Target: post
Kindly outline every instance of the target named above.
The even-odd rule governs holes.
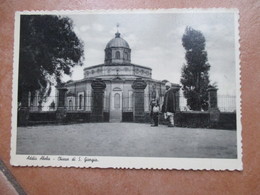
[[[18,104],[18,126],[27,126],[29,121],[29,106],[28,108],[29,102],[29,92],[25,92],[22,97],[20,107]]]
[[[61,87],[62,88],[58,88],[58,106],[56,112],[56,118],[58,121],[59,122],[63,122],[66,117],[66,107],[65,103],[66,93],[68,89]]]
[[[93,98],[92,99],[92,106],[91,121],[94,122],[103,122],[104,120],[103,110],[104,104],[104,91],[106,87],[106,86],[105,82],[101,79],[98,78],[98,79],[92,81],[91,85],[92,89]]]
[[[207,89],[208,93],[209,104],[209,108],[208,110],[210,114],[210,122],[213,122],[214,124],[218,122],[220,117],[220,112],[218,108],[217,95],[217,91],[218,89],[214,87],[211,87]]]
[[[132,87],[134,89],[133,93],[134,92],[134,110],[133,109],[134,117],[134,122],[144,122],[144,116],[145,118],[144,111],[144,89],[145,89],[147,85],[145,81],[144,81],[140,78],[138,78],[133,82]]]

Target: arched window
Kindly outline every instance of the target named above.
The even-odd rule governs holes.
[[[116,109],[120,109],[120,94],[118,93],[117,92],[114,96],[114,108]]]
[[[109,50],[106,52],[107,56],[106,54],[106,59],[110,59],[111,57],[111,50]]]
[[[120,52],[118,51],[116,51],[116,59],[120,59]]]
[[[82,102],[83,98],[81,97],[83,97],[81,93],[79,96],[79,109],[82,109]]]
[[[129,53],[125,52],[125,60],[128,60],[128,54]]]

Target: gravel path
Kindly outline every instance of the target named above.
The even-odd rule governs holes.
[[[184,157],[207,158],[236,158],[237,154],[236,150],[236,131],[205,129],[179,128],[180,127],[169,128],[165,126],[152,127],[148,124],[126,123],[83,123],[85,124],[62,125],[39,126],[29,127],[19,127],[17,130],[17,154],[58,155],[73,155],[96,156],[122,156],[145,157]]]

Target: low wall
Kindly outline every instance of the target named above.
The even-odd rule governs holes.
[[[104,122],[109,122],[110,117],[110,113],[108,112],[103,112],[104,120]]]
[[[230,129],[234,130],[237,129],[237,124],[236,126],[237,122],[236,117],[236,113],[232,113],[222,112],[220,115],[220,120],[218,126],[219,124],[219,128],[224,129]]]
[[[91,113],[89,112],[67,112],[66,115],[66,117],[64,121],[67,122],[89,122],[90,120]]]
[[[236,113],[222,112],[220,114],[219,120],[218,122],[214,122],[210,121],[210,113],[208,112],[180,112],[175,114],[175,120],[176,126],[182,127],[201,128],[208,128],[223,129],[236,130]]]
[[[46,112],[30,112],[29,115],[29,125],[33,125],[52,124],[57,124],[59,123],[56,116],[56,111],[50,111]],[[72,112],[71,111],[66,113],[66,116],[62,122],[63,123],[75,123],[86,122],[90,122],[91,114],[92,113],[88,112],[76,111]],[[104,122],[109,122],[109,116],[110,118],[109,112],[104,112]],[[19,123],[18,126],[20,126]]]
[[[122,115],[122,122],[133,122],[133,112],[123,112]]]
[[[91,112],[67,112],[65,122],[90,122],[91,118]],[[103,112],[104,120],[103,122],[109,122],[109,116],[110,118],[109,112]]]
[[[174,119],[176,127],[177,126],[182,127],[199,128],[208,128],[211,126],[210,123],[210,114],[207,112],[178,112],[177,114],[176,112]]]
[[[198,128],[208,128],[223,129],[236,130],[236,113],[234,113],[224,112],[220,113],[220,117],[218,122],[211,122],[210,119],[210,113],[208,112],[199,112],[193,111],[191,112],[179,112],[175,113],[174,120],[175,126],[179,127]],[[163,114],[159,114],[159,124],[166,125],[168,124],[168,121],[164,119],[164,118]],[[149,113],[145,113],[145,122],[147,123],[151,123],[151,118]]]
[[[51,111],[47,112],[30,112],[29,115],[29,121],[55,121],[56,119],[56,112],[54,111]]]
[[[175,125],[179,127],[198,128],[206,128],[225,129],[236,130],[236,113],[222,112],[220,113],[219,122],[210,122],[210,112],[198,112],[192,111],[194,112],[180,112],[176,113],[174,119]],[[48,112],[30,112],[29,117],[29,125],[48,124],[53,124],[58,123],[56,116],[56,111],[50,111]],[[81,112],[75,111],[77,112],[67,112],[66,117],[63,122],[66,123],[71,123],[90,122],[91,114],[90,112]],[[133,122],[133,112],[122,112],[122,122]],[[145,111],[144,120],[145,123],[151,123],[152,121],[149,113]],[[167,125],[167,121],[164,119],[163,114],[159,114],[159,124]],[[104,122],[109,122],[110,115],[109,112],[104,112]]]

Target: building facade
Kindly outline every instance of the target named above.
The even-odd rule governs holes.
[[[117,31],[114,38],[107,43],[105,50],[105,56],[104,63],[102,64],[91,66],[84,69],[84,79],[77,81],[69,81],[61,88],[66,90],[64,96],[65,100],[64,104],[67,112],[93,112],[95,102],[93,82],[97,80],[102,82],[104,86],[102,93],[102,111],[108,113],[109,122],[131,121],[132,117],[134,121],[135,116],[138,115],[138,108],[141,107],[145,113],[150,113],[150,102],[152,98],[156,98],[162,105],[163,97],[165,90],[165,81],[161,81],[152,79],[152,69],[145,66],[134,64],[131,61],[131,49],[128,43],[120,35]],[[137,97],[134,93],[138,94],[138,86],[140,89],[140,83],[143,83],[142,95]],[[173,86],[180,87],[177,85],[173,84]],[[58,101],[56,105],[60,105]],[[61,89],[59,86],[57,89]],[[136,105],[139,103],[139,107]]]

